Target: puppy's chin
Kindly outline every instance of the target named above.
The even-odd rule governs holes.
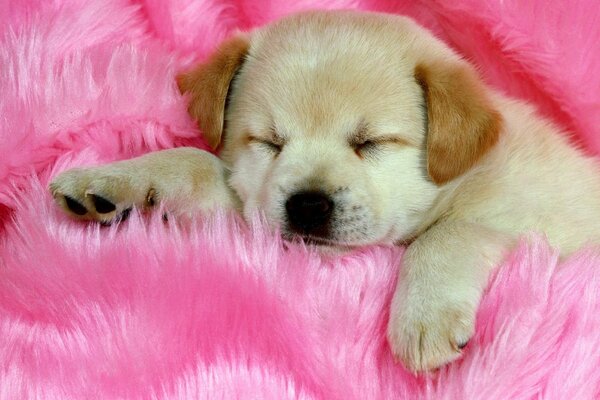
[[[325,256],[338,256],[343,255],[349,253],[358,248],[353,246],[341,245],[317,245],[316,248],[319,253]]]
[[[342,255],[351,251],[358,247],[342,243],[320,238],[312,237],[306,237],[304,236],[286,233],[282,235],[283,239],[289,242],[296,243],[301,243],[317,250],[320,254],[329,256]]]

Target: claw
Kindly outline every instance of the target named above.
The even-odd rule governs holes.
[[[131,212],[132,208],[128,208],[124,210],[115,218],[110,220],[104,221],[105,220],[100,221],[100,225],[104,227],[108,227],[112,225],[114,223],[118,223],[125,222],[128,218]]]

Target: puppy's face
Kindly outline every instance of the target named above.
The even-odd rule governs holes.
[[[341,32],[326,32],[333,27],[316,23],[311,20],[312,24],[292,26],[284,23],[257,33],[254,44],[232,87],[227,113],[224,157],[232,167],[231,184],[243,200],[245,215],[260,210],[287,234],[298,234],[323,241],[353,245],[394,240],[413,231],[436,196],[437,188],[428,178],[422,157],[427,116],[422,92],[409,67],[377,42],[377,38],[364,33],[349,38]]]
[[[422,227],[443,185],[468,170],[495,141],[497,134],[497,118],[484,99],[479,84],[473,72],[446,48],[408,20],[397,17],[346,12],[299,14],[252,33],[251,38],[238,37],[225,43],[212,59],[180,80],[180,88],[193,96],[189,111],[196,117],[212,145],[216,147],[222,142],[222,156],[231,168],[231,184],[243,202],[246,217],[259,210],[287,236],[298,235],[321,244],[340,245],[359,245],[373,243],[390,243],[410,237]]]

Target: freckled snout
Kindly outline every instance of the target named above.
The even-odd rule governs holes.
[[[289,229],[294,232],[303,235],[307,235],[319,237],[326,237],[328,234],[330,222],[334,207],[334,203],[330,197],[324,193],[319,191],[302,191],[294,194],[289,197],[285,204]]]

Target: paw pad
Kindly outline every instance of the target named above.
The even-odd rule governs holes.
[[[116,210],[116,205],[111,202],[103,197],[91,194],[90,196],[93,202],[95,208],[98,213],[104,214],[112,212]]]
[[[67,196],[64,196],[65,202],[70,211],[77,215],[83,216],[83,215],[87,214],[88,211],[85,206],[80,203],[71,197]]]

